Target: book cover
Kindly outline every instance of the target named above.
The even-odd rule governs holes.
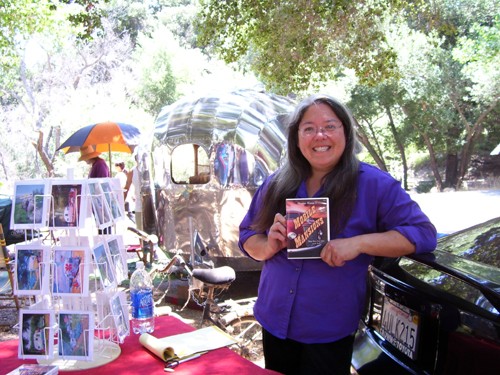
[[[329,230],[329,198],[324,197],[318,198],[290,198],[286,200],[287,241],[287,253],[289,259],[315,259],[320,258],[320,254],[323,247],[329,240],[330,235]]]

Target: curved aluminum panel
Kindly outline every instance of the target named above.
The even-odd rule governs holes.
[[[246,212],[255,191],[266,176],[278,167],[285,151],[286,138],[285,134],[286,118],[294,108],[295,102],[288,98],[253,90],[242,90],[220,95],[182,99],[162,110],[156,120],[151,154],[154,174],[156,218],[160,241],[167,251],[174,251],[181,248],[188,254],[191,248],[191,235],[195,229],[199,231],[204,241],[210,245],[210,254],[216,265],[228,264],[238,270],[259,269],[259,264],[242,255],[237,245],[239,230],[238,226]],[[199,184],[187,183],[175,183],[172,177],[172,164],[184,162],[172,159],[172,153],[176,147],[184,144],[197,144],[207,153],[209,164],[209,174],[205,183]]]

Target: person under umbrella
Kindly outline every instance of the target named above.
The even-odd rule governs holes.
[[[84,161],[91,166],[88,178],[99,178],[110,177],[110,171],[108,166],[105,160],[99,157],[101,153],[96,151],[95,150],[94,146],[90,145],[89,146],[85,146],[80,149],[81,157],[80,155],[79,161]]]

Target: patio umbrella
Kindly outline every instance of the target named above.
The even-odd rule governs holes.
[[[111,171],[111,152],[117,152],[132,153],[136,145],[138,145],[140,137],[140,130],[135,126],[128,124],[108,121],[89,125],[79,129],[68,138],[57,150],[61,150],[65,153],[75,152],[79,152],[81,147],[93,145],[97,152],[109,152],[109,162]]]

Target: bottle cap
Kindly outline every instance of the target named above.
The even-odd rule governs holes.
[[[143,269],[144,267],[144,262],[142,261],[137,261],[136,264],[136,269]]]

